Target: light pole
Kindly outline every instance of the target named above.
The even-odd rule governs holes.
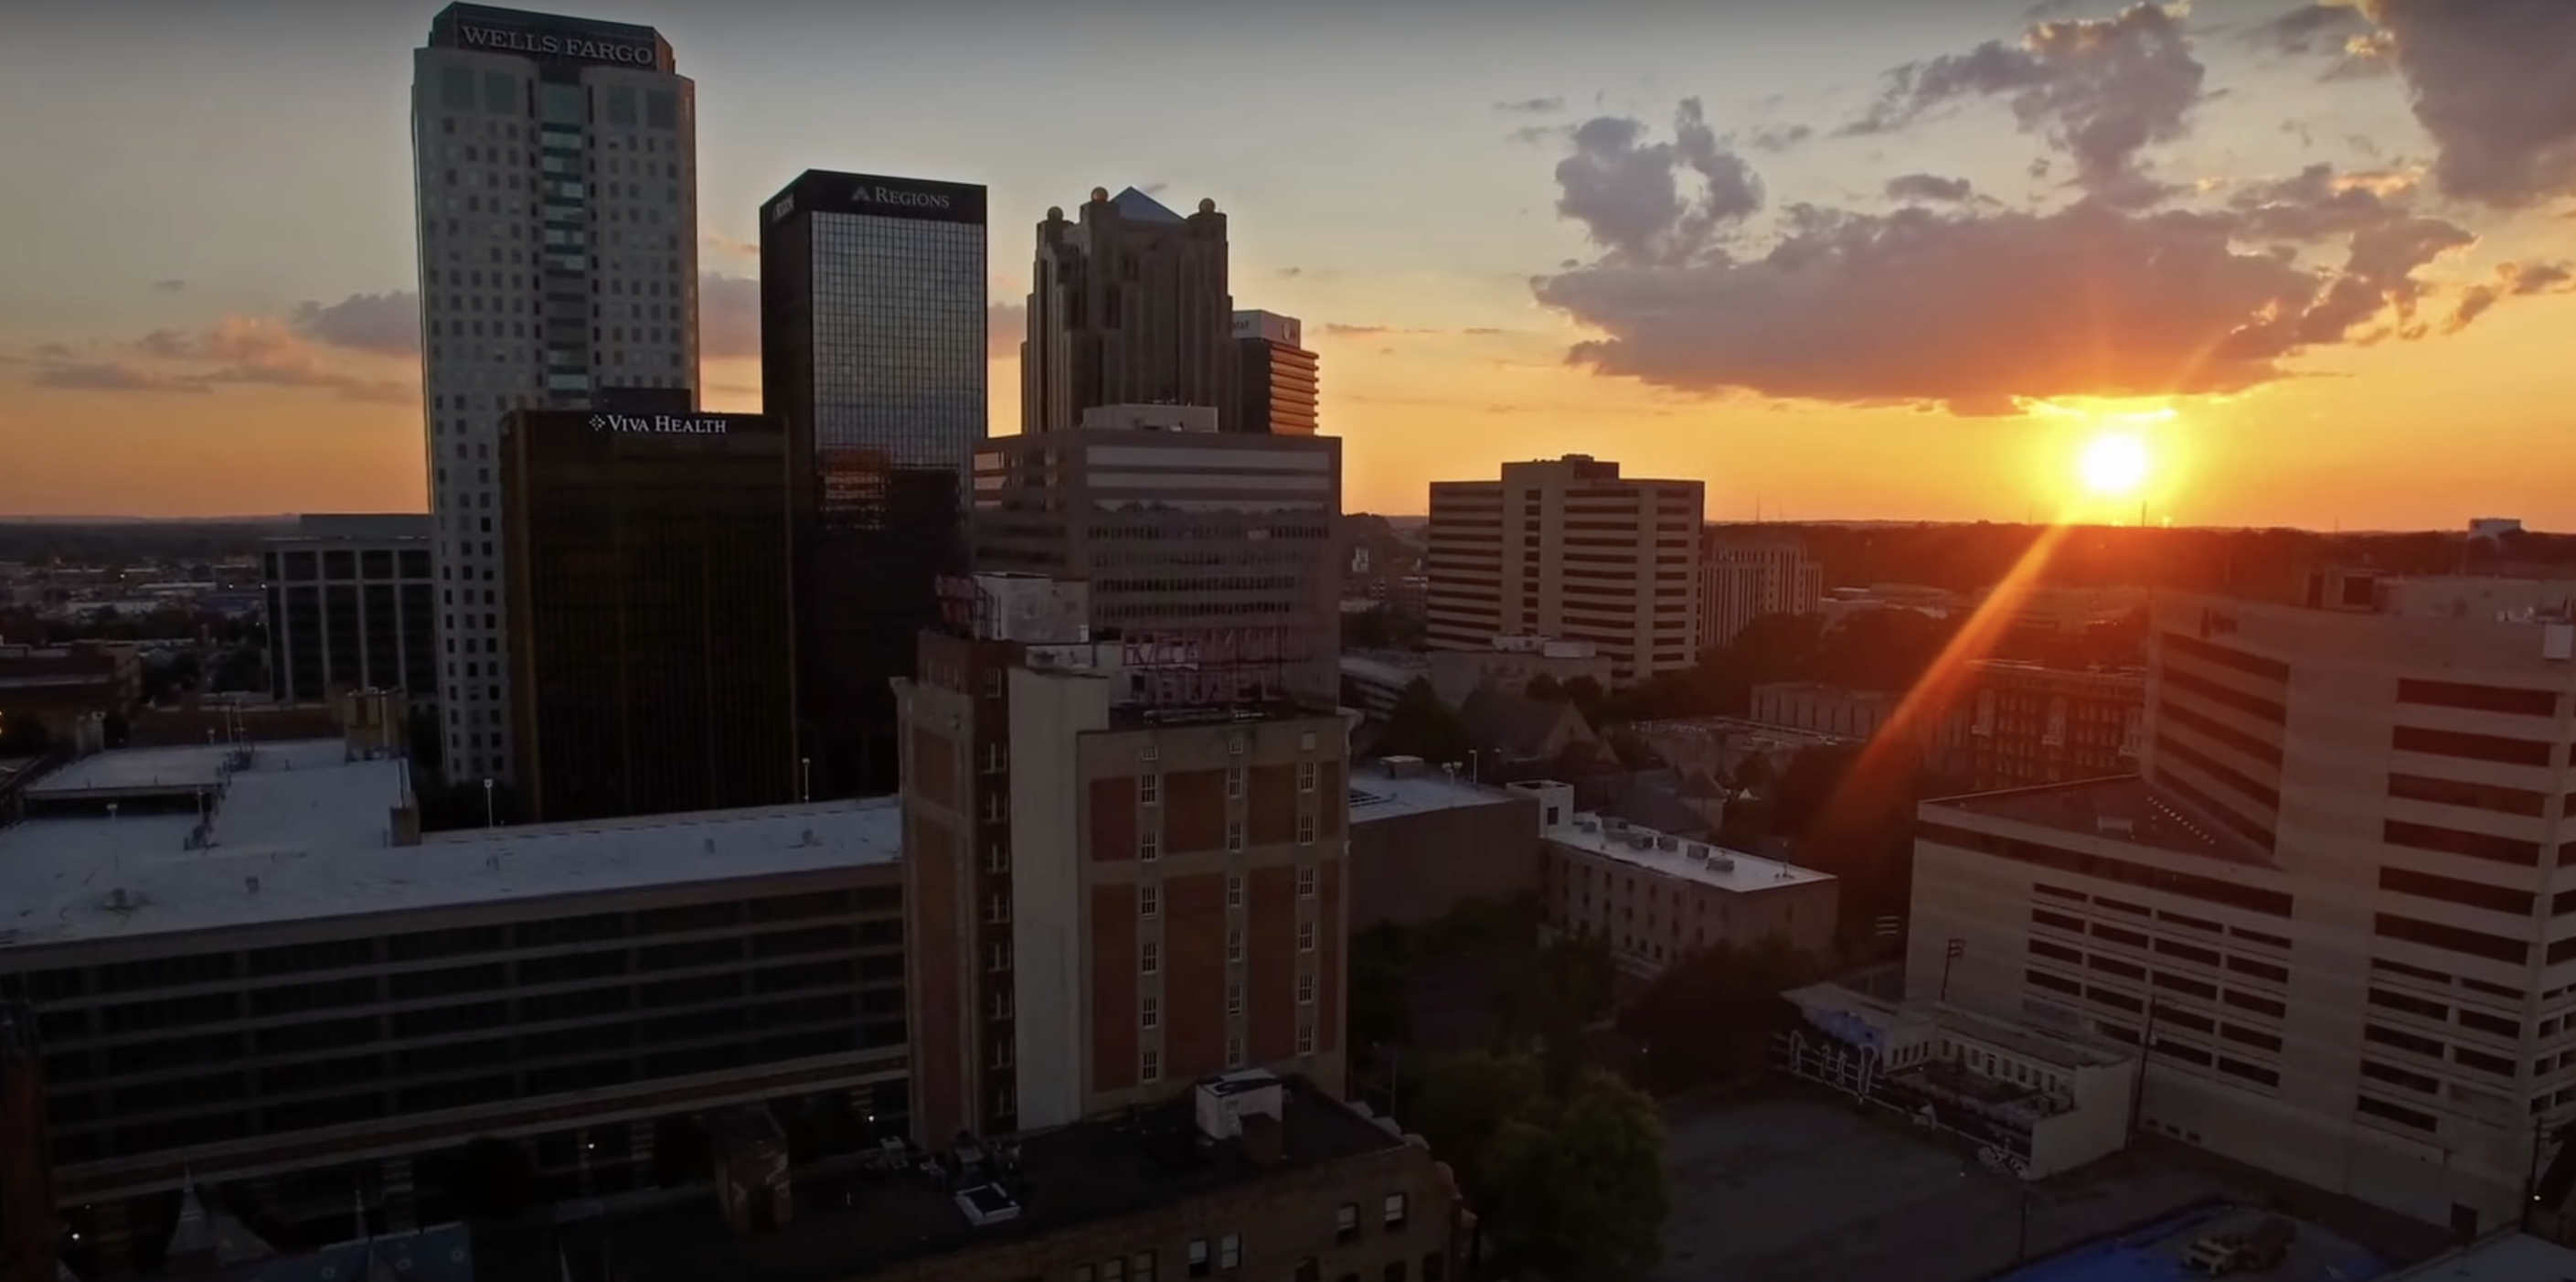
[[[494,804],[494,780],[487,777],[481,781],[486,803],[486,827],[497,827]]]
[[[810,802],[811,798],[810,777],[810,757],[800,757],[800,802]]]
[[[1470,750],[1471,764],[1471,782],[1481,782],[1480,758],[1480,750],[1472,748]]]

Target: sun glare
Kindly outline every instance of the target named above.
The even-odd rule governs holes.
[[[2078,474],[2086,490],[2096,495],[2110,497],[2125,496],[2136,492],[2145,482],[2151,469],[2151,461],[2147,447],[2141,437],[2125,433],[2108,433],[2095,438],[2085,446],[2078,463]]]

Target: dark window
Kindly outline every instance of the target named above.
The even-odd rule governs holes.
[[[2443,901],[2518,916],[2528,916],[2533,909],[2535,897],[2532,893],[2399,868],[2382,866],[2379,876],[2379,888],[2384,891]]]
[[[2291,941],[2285,937],[2278,936],[2236,925],[2229,928],[2231,934],[2249,941],[2285,950],[2291,947]]]
[[[2154,743],[2158,754],[2194,767],[2238,795],[2254,803],[2267,813],[2276,813],[2280,804],[2277,790],[2254,779],[2243,772],[2189,745],[2164,735],[2157,735]]]
[[[2226,957],[2226,969],[2276,983],[2286,983],[2289,976],[2287,969],[2280,966],[2239,956]]]
[[[2549,743],[2491,735],[2399,726],[2392,730],[2392,746],[2394,750],[2515,765],[2548,767],[2553,759],[2553,746]]]
[[[2216,985],[2203,981],[2158,970],[2153,977],[2151,986],[2204,999],[2216,999],[2218,992]]]
[[[2257,1047],[2268,1052],[2279,1052],[2283,1044],[2280,1038],[2272,1034],[2230,1023],[2221,1025],[2220,1035],[2226,1039]]]
[[[2140,998],[2108,987],[2093,986],[2086,989],[2086,995],[2090,1000],[2106,1005],[2133,1012],[2141,1010],[2144,1004]]]
[[[2276,770],[2282,763],[2282,753],[2279,747],[2170,700],[2159,700],[2158,715],[2163,720],[2195,732]]]
[[[2542,846],[2536,842],[2461,831],[2442,827],[2388,820],[2383,822],[2383,839],[2390,844],[2459,855],[2526,867],[2536,867],[2542,865]]]
[[[2259,656],[2173,632],[2164,632],[2162,639],[2169,649],[2198,660],[2276,682],[2285,682],[2289,675],[2288,665],[2277,660]]]
[[[2062,914],[2034,908],[2030,914],[2033,923],[2080,934],[2084,929],[2084,923],[2079,919]]]
[[[2032,955],[2081,965],[2085,954],[2080,950],[2038,939],[2033,939],[2028,942],[2028,950]]]
[[[2082,986],[2075,981],[2052,973],[2036,969],[2028,969],[2025,976],[2027,982],[2036,986],[2070,994],[2081,994]]]
[[[2516,1065],[2512,1060],[2464,1047],[2454,1046],[2452,1050],[2452,1059],[2460,1065],[2503,1078],[2512,1079],[2515,1075]]]
[[[2365,1058],[2360,1065],[2360,1072],[2364,1077],[2401,1086],[2428,1095],[2438,1095],[2440,1087],[2438,1080],[2423,1074]]]
[[[2398,702],[2403,703],[2542,718],[2554,717],[2558,705],[2555,691],[2464,683],[2401,678],[2398,684]]]
[[[2170,1026],[2201,1033],[2208,1033],[2216,1026],[2212,1019],[2194,1012],[2176,1007],[2159,1005],[2159,1026]]]
[[[2446,1004],[2372,986],[2367,992],[2366,999],[2369,1004],[2403,1012],[2436,1021],[2446,1020],[2450,1010]]]
[[[2287,893],[2194,874],[2182,873],[2111,857],[2081,853],[2049,845],[1970,830],[1927,821],[1917,825],[1918,839],[2080,875],[2098,878],[2284,918],[2291,916],[2293,897]]]
[[[2103,955],[2097,954],[2090,957],[2088,965],[2094,970],[2130,979],[2144,979],[2145,967]]]
[[[2154,942],[2155,952],[2174,956],[2197,963],[2214,967],[2220,965],[2221,955],[2215,950],[2191,945],[2168,939],[2160,938]]]
[[[2222,1000],[2225,1004],[2252,1011],[2275,1018],[2281,1018],[2286,1012],[2286,1004],[2274,999],[2231,987],[2222,994]]]
[[[2538,792],[2501,786],[2406,774],[2392,773],[2388,776],[2387,791],[2390,797],[2527,817],[2539,817],[2545,813],[2546,796]]]
[[[2282,704],[2228,687],[2186,671],[2169,667],[2160,674],[2160,680],[2170,689],[2189,693],[2277,726],[2285,724],[2286,712]]]
[[[2388,913],[2375,915],[2375,932],[2382,937],[2398,939],[2438,949],[2520,965],[2528,965],[2530,948],[2527,943],[2454,926]]]
[[[2521,1022],[2461,1007],[2456,1013],[2457,1022],[2464,1028],[2504,1038],[2515,1039],[2520,1037],[2522,1030]]]
[[[2202,1066],[2210,1065],[2212,1057],[2209,1051],[2191,1045],[2159,1038],[2154,1044],[2154,1053],[2176,1060]]]
[[[2141,933],[2099,923],[2092,926],[2092,933],[2096,936],[2114,943],[2144,950],[2148,944],[2148,937]]]
[[[2217,1066],[2221,1071],[2251,1080],[2267,1087],[2278,1086],[2279,1076],[2276,1071],[2222,1055],[2217,1061]]]
[[[2406,1050],[2435,1059],[2441,1059],[2445,1044],[2433,1038],[2365,1023],[2363,1034],[2365,1040]]]

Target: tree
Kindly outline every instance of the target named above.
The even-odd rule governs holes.
[[[1411,955],[1411,941],[1401,927],[1383,923],[1353,936],[1350,944],[1349,1019],[1347,1044],[1371,1056],[1378,1045],[1399,1046],[1409,1043],[1412,1030],[1410,995],[1406,983],[1407,963]]]
[[[1400,692],[1391,710],[1377,749],[1384,755],[1413,755],[1434,763],[1464,762],[1469,758],[1469,746],[1466,730],[1456,711],[1443,702],[1426,678],[1417,677]]]
[[[1607,695],[1600,683],[1588,675],[1575,677],[1563,683],[1562,688],[1566,701],[1571,702],[1588,722],[1597,726],[1601,722]]]
[[[1647,1085],[1658,1090],[1676,1090],[1733,1079],[1758,1070],[1766,1059],[1769,1038],[1786,1016],[1779,994],[1814,980],[1819,973],[1815,962],[1775,936],[1746,947],[1719,945],[1690,954],[1666,969],[1619,1017],[1620,1029],[1646,1047]]]
[[[1670,1209],[1663,1125],[1653,1100],[1613,1076],[1594,1074],[1584,1078],[1561,1106],[1528,1110],[1496,1130],[1479,1164],[1485,1186],[1476,1203],[1491,1231],[1498,1276],[1542,1277],[1550,1282],[1623,1282],[1640,1277],[1662,1261],[1663,1228]]]
[[[1416,1066],[1402,1090],[1400,1102],[1405,1129],[1422,1136],[1434,1154],[1451,1163],[1472,1199],[1480,1199],[1488,1188],[1484,1158],[1503,1127],[1539,1105],[1544,1098],[1539,1066],[1527,1056],[1473,1051],[1428,1060]]]
[[[1367,610],[1340,616],[1343,649],[1376,650],[1418,650],[1424,647],[1425,632],[1424,621],[1418,616],[1383,605],[1376,605]]]
[[[1540,673],[1530,678],[1524,688],[1523,693],[1526,698],[1536,701],[1555,703],[1568,702],[1568,697],[1564,687],[1549,673]]]

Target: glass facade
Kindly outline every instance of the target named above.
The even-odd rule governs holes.
[[[972,449],[988,435],[987,373],[986,228],[980,224],[837,213],[820,214],[811,219],[812,428],[814,445],[825,472],[845,452],[864,450],[897,467],[946,467],[963,478]]]

